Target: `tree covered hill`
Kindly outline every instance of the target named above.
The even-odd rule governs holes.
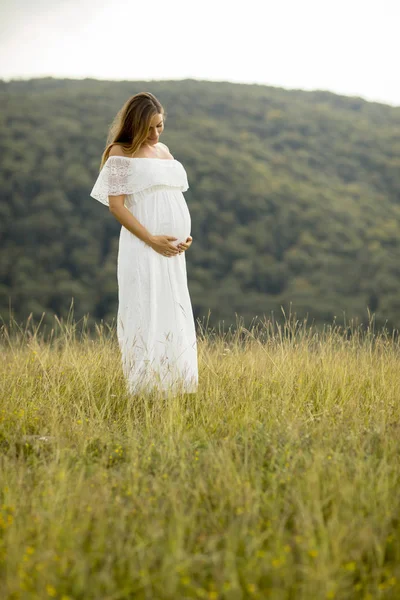
[[[368,320],[368,309],[376,315],[376,323],[400,328],[400,108],[318,91],[287,90],[265,86],[199,81],[119,82],[44,78],[0,83],[0,316],[8,319],[10,303],[16,319],[25,320],[31,311],[38,319],[44,310],[50,322],[52,313],[65,316],[73,298],[76,319],[89,312],[91,319],[113,319],[117,309],[116,261],[120,226],[106,208],[89,196],[98,171],[108,127],[118,109],[130,95],[146,90],[156,94],[168,114],[162,139],[187,170],[190,188],[185,194],[192,219],[193,244],[186,256],[190,291],[196,319],[207,316],[210,324],[235,322],[235,312],[249,322],[255,315],[282,315],[281,307],[320,323],[338,318]]]

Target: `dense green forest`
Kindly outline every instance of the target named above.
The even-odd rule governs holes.
[[[45,322],[67,315],[73,297],[74,315],[77,319],[88,313],[91,321],[115,319],[117,307],[116,263],[120,225],[105,207],[88,195],[96,178],[109,124],[127,98],[140,91],[150,91],[158,97],[166,111],[165,129],[161,139],[186,168],[190,187],[185,196],[191,214],[193,243],[186,255],[189,285],[195,317],[212,325],[223,319],[225,328],[240,315],[248,325],[254,316],[282,318],[282,309],[316,324],[354,319],[367,323],[369,311],[375,314],[376,325],[400,328],[400,109],[322,91],[309,92],[264,86],[200,81],[122,82],[44,78],[0,83],[0,317],[7,322],[10,314],[22,323],[31,312],[36,320],[45,312]]]

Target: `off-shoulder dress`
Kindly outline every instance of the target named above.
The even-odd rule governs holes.
[[[130,393],[135,394],[154,390],[193,393],[197,391],[198,379],[197,345],[194,319],[187,279],[185,252],[168,257],[158,253],[123,226],[121,226],[117,264],[118,299],[117,336],[121,352],[122,366]],[[108,196],[125,194],[124,205],[152,235],[172,235],[178,238],[173,244],[184,242],[191,231],[191,218],[183,192],[189,188],[186,170],[177,159],[135,158],[112,156],[105,162],[89,195],[108,207]]]

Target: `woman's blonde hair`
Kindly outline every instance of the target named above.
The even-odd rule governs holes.
[[[166,115],[163,106],[155,96],[149,92],[140,92],[129,98],[115,116],[110,126],[107,138],[106,146],[101,159],[100,171],[108,158],[111,147],[115,144],[120,145],[125,153],[130,156],[134,154],[146,140],[148,136],[148,131],[152,118],[157,114],[162,114],[165,122]]]

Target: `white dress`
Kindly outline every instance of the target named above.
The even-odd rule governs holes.
[[[118,297],[117,335],[122,359],[122,366],[129,392],[133,394],[154,389],[163,393],[170,391],[192,393],[197,392],[198,378],[197,345],[193,312],[187,282],[185,252],[167,257],[158,253],[121,225],[117,265]],[[107,159],[90,193],[92,197],[109,206],[108,196],[125,194],[125,206],[151,234],[158,235],[162,234],[177,237],[173,244],[184,242],[191,232],[191,220],[189,210],[182,192],[189,188],[186,171],[177,159],[135,158],[112,156]]]

